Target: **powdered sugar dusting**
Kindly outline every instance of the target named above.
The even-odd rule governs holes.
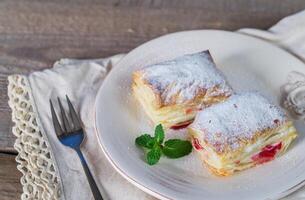
[[[178,103],[183,103],[194,98],[199,92],[217,86],[219,87],[218,94],[216,91],[213,95],[232,93],[232,89],[226,82],[225,78],[221,72],[217,69],[208,50],[203,52],[192,54],[182,56],[170,61],[168,61],[153,65],[143,69],[144,79],[153,87],[155,91],[159,93],[163,102],[166,104],[173,102]]]
[[[259,94],[247,92],[247,93],[233,95],[226,101],[208,108],[200,112],[191,126],[193,128],[203,132],[202,139],[215,147],[218,152],[222,152],[227,145],[233,150],[240,147],[239,141],[253,138],[255,132],[261,131],[267,128],[273,128],[278,126],[286,120],[285,113],[279,108],[269,102],[266,98]]]

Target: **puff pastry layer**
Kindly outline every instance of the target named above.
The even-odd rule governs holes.
[[[197,111],[216,103],[221,102],[228,98],[232,94],[232,90],[226,81],[224,76],[216,67],[208,50],[198,53],[181,56],[173,60],[167,61],[149,66],[133,73],[133,80],[132,87],[133,93],[155,125],[161,123],[166,128],[176,128],[191,123],[196,115]]]
[[[284,112],[279,108],[257,93],[245,93],[233,95],[226,101],[210,107],[198,113],[194,122],[189,126],[188,130],[192,139],[193,145],[199,154],[201,158],[211,171],[217,175],[226,176],[230,175],[237,171],[243,170],[272,160],[286,151],[289,145],[297,136],[296,130],[291,121],[288,120]]]

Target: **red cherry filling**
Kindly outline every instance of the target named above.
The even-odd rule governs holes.
[[[267,162],[273,160],[276,154],[280,149],[281,151],[282,146],[282,142],[280,142],[272,145],[268,145],[263,148],[261,152],[251,157],[253,161],[254,161],[259,164]]]
[[[188,122],[184,124],[179,125],[175,125],[170,128],[172,129],[175,130],[177,130],[185,128],[193,122],[191,121]]]
[[[203,109],[201,108],[189,108],[185,110],[185,114],[189,114],[193,112],[200,111]]]
[[[195,110],[191,108],[189,108],[184,112],[187,114],[189,114]]]
[[[192,142],[193,140],[193,145],[196,150],[203,150],[203,148],[200,144],[199,140],[197,138],[193,138]]]

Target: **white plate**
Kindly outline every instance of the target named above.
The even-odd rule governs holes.
[[[209,49],[218,67],[224,72],[234,89],[238,91],[258,90],[278,104],[280,96],[280,86],[284,84],[288,73],[294,70],[305,73],[305,65],[293,56],[282,50],[261,40],[235,33],[211,30],[202,30],[176,33],[164,36],[153,40],[142,45],[131,52],[111,71],[98,93],[96,101],[96,125],[97,133],[102,149],[116,170],[128,180],[142,189],[159,198],[165,199],[265,199],[281,197],[291,192],[302,185],[305,179],[305,143],[304,136],[305,126],[299,122],[295,123],[300,134],[293,146],[285,155],[274,161],[242,172],[230,177],[222,178],[211,175],[201,164],[194,153],[181,159],[173,160],[163,158],[156,166],[150,166],[145,163],[142,150],[133,145],[135,138],[141,133],[145,132],[153,133],[153,129],[131,95],[130,85],[132,72],[147,65],[174,58],[181,55]],[[173,131],[169,132],[170,137],[183,137],[186,131],[182,130],[177,132]]]

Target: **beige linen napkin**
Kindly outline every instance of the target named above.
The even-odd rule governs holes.
[[[89,186],[77,154],[71,149],[62,145],[56,137],[52,123],[50,112],[49,98],[55,102],[57,96],[63,98],[67,94],[76,108],[84,125],[84,129],[87,137],[83,145],[83,153],[94,176],[100,189],[105,189],[109,199],[153,199],[151,197],[123,179],[110,165],[101,150],[94,132],[94,104],[97,91],[101,85],[107,73],[116,62],[121,59],[123,55],[121,54],[106,59],[86,60],[62,59],[54,64],[54,68],[45,70],[41,72],[34,72],[27,77],[17,75],[9,77],[10,84],[9,88],[10,104],[13,110],[13,119],[26,137],[16,133],[17,137],[16,146],[22,158],[18,157],[16,160],[29,169],[26,172],[22,170],[24,174],[22,182],[28,182],[24,185],[25,193],[22,199],[56,199],[60,197],[67,200],[86,200],[93,199]],[[19,123],[18,118],[24,118],[19,113],[20,108],[16,108],[15,99],[26,104],[25,107],[32,107],[37,116],[34,116],[36,123],[31,123],[33,119],[28,122],[24,122]],[[36,147],[31,144],[37,137],[32,136],[27,129],[31,129],[36,124],[38,125],[33,129],[39,129],[46,146],[50,146],[41,153],[39,149],[43,144],[38,145],[34,151],[30,149]],[[46,166],[50,165],[54,161],[53,166],[54,170],[50,179],[47,171],[43,177],[37,176],[37,171],[44,171],[35,160],[42,159],[41,163],[46,158],[40,158],[40,153],[44,156],[50,154]],[[20,91],[18,81],[24,83],[23,90],[27,90],[28,99],[19,95]],[[48,186],[48,184],[59,185],[55,187]],[[27,178],[35,176],[34,180]],[[33,188],[29,189],[29,183]],[[15,127],[14,132],[18,132]],[[41,178],[46,180],[36,180]],[[30,163],[24,162],[25,159]],[[22,126],[28,126],[23,129]],[[57,180],[53,181],[56,176]]]
[[[124,55],[120,54],[109,58],[90,60],[62,59],[54,64],[53,68],[33,73],[28,76],[16,75],[10,76],[8,90],[9,104],[12,109],[12,118],[16,125],[13,128],[13,132],[17,137],[15,147],[19,153],[16,159],[19,164],[18,168],[23,174],[21,181],[24,192],[21,199],[73,199],[84,200],[93,199],[92,195],[81,165],[76,153],[72,150],[60,144],[56,137],[54,132],[49,109],[49,98],[55,100],[56,96],[63,97],[67,94],[70,98],[80,114],[87,136],[83,149],[84,155],[99,187],[104,189],[110,199],[118,200],[137,199],[155,199],[141,191],[121,177],[110,165],[103,154],[98,144],[94,131],[94,117],[93,113],[95,97],[98,89],[101,85],[107,73]],[[305,11],[286,18],[267,31],[248,29],[238,30],[242,33],[259,37],[288,50],[305,60]],[[290,196],[290,199],[305,197],[305,187],[300,191]]]

